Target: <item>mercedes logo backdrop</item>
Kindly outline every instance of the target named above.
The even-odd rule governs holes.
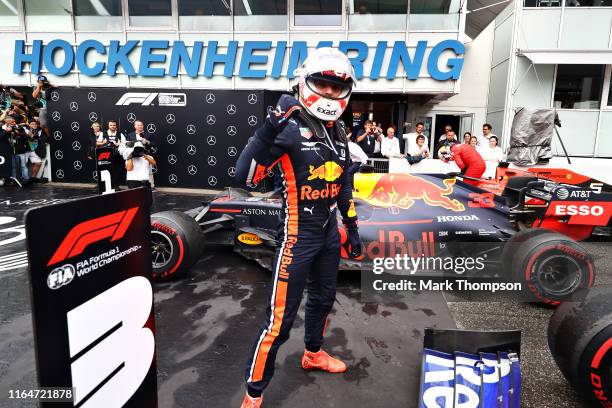
[[[121,131],[126,133],[133,130],[133,122],[137,119],[144,122],[145,128],[157,146],[155,156],[158,166],[155,176],[155,185],[162,186],[203,188],[219,188],[238,185],[233,178],[236,161],[240,152],[264,118],[266,103],[275,102],[279,96],[278,92],[252,91],[213,90],[180,90],[180,95],[174,90],[148,89],[78,88],[57,88],[49,102],[49,109],[52,119],[49,123],[54,140],[52,147],[53,166],[56,180],[68,182],[95,182],[95,162],[89,158],[93,139],[90,135],[91,121],[100,121],[105,131],[108,119],[116,120]],[[128,93],[152,94],[151,90],[165,97],[160,100],[157,95],[147,104],[136,98],[124,97]]]

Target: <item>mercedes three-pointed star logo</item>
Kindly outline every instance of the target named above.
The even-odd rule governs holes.
[[[206,102],[210,104],[214,103],[215,101],[215,95],[211,93],[208,93],[205,98]]]
[[[211,114],[206,116],[206,122],[208,125],[212,125],[216,122],[216,118],[215,115]]]
[[[231,125],[227,127],[227,134],[230,136],[235,136],[237,134],[237,130],[235,126],[233,125]]]
[[[227,113],[230,115],[234,115],[237,111],[237,109],[235,105],[231,104],[229,104],[226,109]]]
[[[60,95],[58,91],[52,91],[50,96],[52,101],[58,101],[60,97]]]
[[[55,151],[54,155],[56,159],[61,160],[63,157],[63,152],[60,150],[56,150],[58,151]]]
[[[186,129],[187,133],[191,135],[196,133],[196,126],[192,124],[188,124]]]
[[[73,166],[75,170],[79,171],[81,170],[83,166],[81,161],[77,160],[75,162],[74,160]]]
[[[230,146],[227,151],[229,156],[233,157],[236,156],[237,152],[237,151],[236,147],[232,146]]]
[[[89,92],[88,95],[88,99],[91,103],[92,102],[96,101],[97,97],[95,93],[96,92]]]
[[[217,161],[216,157],[214,156],[209,156],[207,160],[208,165],[212,166],[216,165]]]
[[[89,119],[91,122],[95,122],[98,118],[98,116],[96,112],[90,112],[89,115]]]
[[[54,111],[51,115],[52,119],[55,121],[59,121],[61,118],[61,116],[59,112],[58,111]]]
[[[214,176],[210,176],[207,181],[210,186],[215,186],[217,183],[217,178]]]
[[[74,101],[72,101],[71,103],[70,101],[69,108],[72,112],[73,110],[73,112],[78,110],[78,103]]]
[[[81,145],[79,141],[74,141],[73,140],[72,145],[73,150],[77,151],[81,149]]]
[[[168,179],[171,184],[176,184],[178,181],[178,177],[174,174],[170,174]]]
[[[153,123],[149,123],[146,128],[148,133],[155,133],[157,129],[155,124]]]
[[[234,177],[235,175],[236,170],[235,167],[232,167],[228,168],[228,174],[230,177]]]
[[[167,138],[166,139],[168,143],[168,144],[172,144],[176,143],[176,136],[173,134],[168,134]]]
[[[209,135],[206,140],[207,140],[208,145],[210,145],[211,146],[216,144],[216,137],[213,135]]]
[[[258,121],[256,116],[252,115],[248,117],[248,124],[251,126],[256,126]]]
[[[169,164],[173,165],[177,163],[177,156],[173,154],[170,154],[167,159]]]
[[[197,150],[196,151],[196,146],[192,144],[191,144],[189,145],[188,145],[186,150],[189,155],[195,155]]]
[[[136,119],[136,115],[134,113],[130,112],[131,113],[128,113],[126,117],[128,121],[128,122],[133,123]]]
[[[249,104],[253,104],[257,103],[257,95],[253,93],[249,94],[247,99]]]
[[[64,177],[64,171],[62,169],[58,169],[57,171],[56,169],[56,177],[59,179],[63,179]]]
[[[53,132],[53,138],[58,141],[62,139],[62,135],[61,131],[57,130]]]
[[[193,165],[189,165],[187,169],[188,173],[193,176],[194,175],[197,173],[197,168],[196,166],[192,164]]]
[[[75,132],[79,130],[80,128],[80,127],[79,123],[75,121],[71,123],[71,129]]]
[[[175,115],[171,113],[170,113],[166,115],[166,122],[169,124],[173,124],[175,121]]]

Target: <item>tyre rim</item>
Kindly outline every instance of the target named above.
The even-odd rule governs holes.
[[[172,258],[174,247],[172,241],[164,234],[158,231],[152,231],[151,241],[152,249],[152,263],[154,269],[159,269],[164,267],[169,264]]]
[[[568,295],[572,293],[580,286],[582,273],[580,266],[575,259],[566,255],[557,254],[546,258],[540,263],[537,273],[537,281],[548,294],[560,297]]]

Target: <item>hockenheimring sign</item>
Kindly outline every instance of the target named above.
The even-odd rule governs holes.
[[[177,76],[181,68],[191,77],[212,77],[215,65],[224,64],[224,77],[231,77],[238,67],[238,78],[279,78],[283,76],[292,79],[294,71],[307,56],[308,49],[306,41],[293,41],[289,47],[287,41],[231,41],[222,48],[217,41],[196,41],[189,45],[182,41],[150,40],[130,40],[123,43],[113,40],[106,45],[96,39],[87,39],[75,45],[61,39],[55,39],[45,43],[41,40],[34,40],[29,48],[23,40],[15,40],[14,47],[13,74],[21,74],[28,71],[38,75],[44,68],[53,75],[65,76],[75,69],[81,74],[88,76],[108,75],[115,76],[120,69],[130,76],[154,77]],[[448,39],[432,45],[420,40],[415,46],[409,46],[403,41],[379,41],[372,50],[363,41],[340,41],[337,45],[330,41],[321,41],[316,45],[335,47],[346,53],[354,66],[357,79],[364,79],[364,72],[368,72],[367,78],[374,80],[381,78],[395,80],[400,63],[408,79],[416,80],[424,65],[432,79],[442,81],[459,78],[463,64],[464,44],[456,40]],[[130,54],[140,47],[139,61],[130,60]],[[383,62],[388,51],[390,55],[387,64]],[[242,50],[238,61],[238,48]],[[288,64],[284,63],[288,54]],[[366,61],[369,69],[365,70]],[[29,63],[29,70],[24,69]],[[426,59],[426,52],[430,50]]]

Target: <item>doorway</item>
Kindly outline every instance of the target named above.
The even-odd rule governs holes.
[[[436,114],[435,120],[434,133],[433,132],[434,140],[434,145],[437,145],[440,141],[441,136],[445,134],[444,128],[448,125],[450,125],[457,135],[458,140],[460,139],[459,132],[461,117],[460,115]]]

